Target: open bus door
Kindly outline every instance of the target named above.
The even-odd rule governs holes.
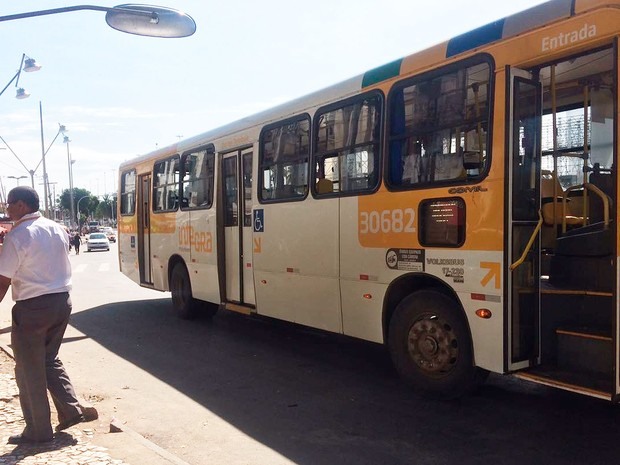
[[[506,69],[510,106],[508,110],[510,164],[509,169],[510,211],[509,263],[513,264],[509,273],[508,345],[507,366],[510,371],[521,370],[517,376],[540,383],[609,400],[618,400],[618,290],[617,176],[618,98],[617,47],[605,47],[545,64],[531,70],[533,79],[519,70]]]
[[[539,138],[542,113],[541,98],[541,85],[532,79],[530,73],[522,70],[507,68],[506,73],[508,100],[510,104],[507,110],[508,120],[507,134],[509,158],[508,165],[509,194],[508,205],[509,218],[508,237],[508,263],[512,264],[522,259],[521,263],[508,273],[508,303],[507,334],[508,348],[506,362],[509,372],[539,363],[539,317],[540,313],[539,282],[540,271],[538,235],[534,234],[539,222],[538,205],[540,186],[540,143]],[[528,251],[528,241],[533,240]]]
[[[152,284],[152,270],[150,246],[150,208],[151,174],[139,175],[138,188],[138,246],[138,255],[140,278],[140,284]]]

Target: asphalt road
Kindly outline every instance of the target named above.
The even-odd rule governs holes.
[[[71,256],[74,273],[74,314],[60,354],[79,392],[95,403],[104,414],[117,417],[147,438],[191,464],[417,464],[620,464],[620,409],[608,403],[523,382],[509,377],[492,375],[485,386],[468,398],[453,402],[430,401],[419,398],[397,378],[382,347],[342,337],[320,333],[292,325],[221,312],[212,320],[180,321],[171,314],[169,294],[140,288],[117,271],[116,245],[108,252],[94,252]],[[0,338],[7,342],[11,302],[7,297],[0,305]]]

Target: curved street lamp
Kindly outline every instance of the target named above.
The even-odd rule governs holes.
[[[7,178],[14,179],[16,180],[17,187],[18,186],[20,185],[19,182],[21,179],[24,179],[28,177],[24,175],[21,176],[7,176]]]
[[[80,212],[79,207],[81,201],[86,198],[90,198],[90,195],[85,195],[87,196],[82,196],[82,197],[78,199],[77,204],[77,224],[78,230],[80,226],[79,221]]]
[[[191,36],[196,30],[196,24],[192,17],[180,11],[165,7],[135,4],[124,4],[113,7],[107,7],[92,5],[81,5],[28,12],[4,16],[0,16],[0,22],[36,17],[82,10],[106,11],[106,21],[109,26],[119,31],[137,35],[164,38],[177,38]],[[45,148],[43,130],[42,106],[40,101],[39,107],[40,111],[42,156],[45,198],[45,216],[49,216],[47,190],[47,177],[45,161],[46,152]],[[2,91],[0,96],[14,80],[18,80],[22,70],[22,65],[26,57],[24,53],[18,72]],[[24,71],[39,69],[34,62],[27,61]],[[24,98],[29,95],[22,89],[18,89],[18,98]]]
[[[180,11],[165,7],[135,4],[124,4],[113,7],[107,7],[91,5],[81,5],[29,12],[4,16],[0,16],[0,22],[69,12],[83,10],[106,11],[106,22],[112,28],[122,32],[144,36],[167,38],[177,38],[191,36],[196,31],[196,24],[192,17]]]
[[[69,145],[71,141],[67,135],[64,135],[63,141],[67,146],[67,152],[68,170],[69,180],[70,202],[70,208],[71,218],[70,223],[72,226],[75,219],[74,191],[73,184],[72,165],[74,161],[71,157]]]

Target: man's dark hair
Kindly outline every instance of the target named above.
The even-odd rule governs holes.
[[[13,203],[17,201],[22,201],[30,208],[31,212],[35,212],[39,210],[39,205],[40,205],[38,193],[33,188],[26,186],[19,186],[14,188],[8,193],[7,200],[9,203]]]

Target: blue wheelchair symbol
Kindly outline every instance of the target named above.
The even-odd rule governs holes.
[[[254,217],[253,221],[254,227],[254,232],[264,232],[264,210],[262,209],[256,209],[258,210],[254,210]]]

